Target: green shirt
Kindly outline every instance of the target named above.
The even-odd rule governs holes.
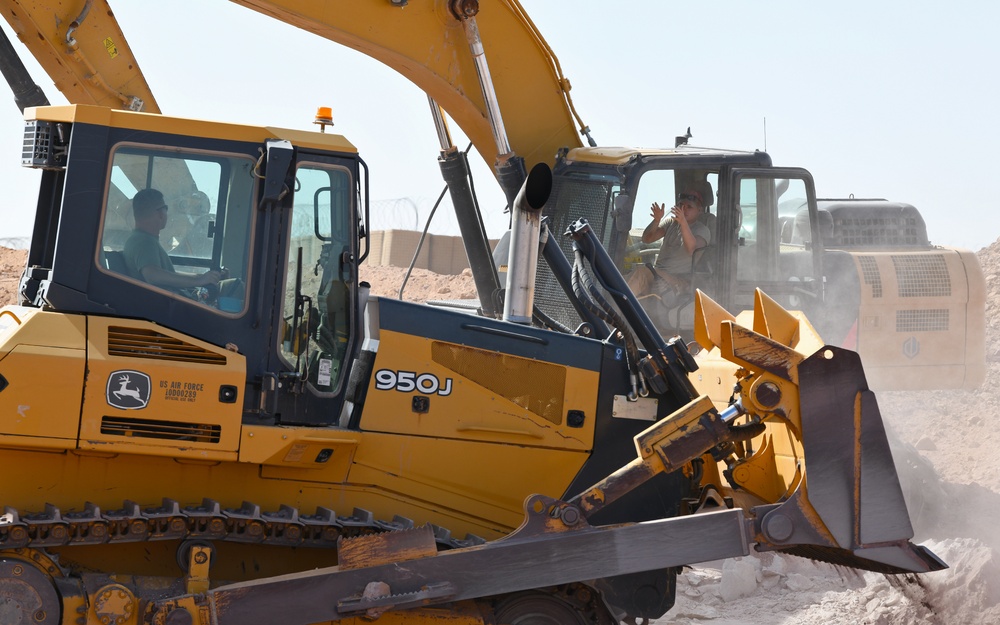
[[[661,225],[666,231],[654,266],[671,274],[687,274],[691,272],[692,256],[688,253],[684,246],[681,234],[680,226],[670,215],[661,220]],[[711,230],[699,220],[689,224],[693,236],[703,238],[707,245],[711,243]]]
[[[126,242],[123,251],[123,256],[130,275],[137,279],[146,281],[141,271],[148,266],[154,266],[172,272],[176,272],[167,253],[161,246],[157,237],[141,230],[134,230]]]

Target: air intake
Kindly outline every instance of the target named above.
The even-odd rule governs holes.
[[[858,260],[862,270],[862,273],[865,284],[871,287],[871,293],[873,298],[881,298],[883,294],[881,276],[875,259],[871,256],[859,256]]]
[[[952,289],[949,272],[944,255],[935,254],[934,255],[892,256],[892,261],[896,271],[900,297],[951,297]]]
[[[190,442],[211,443],[218,443],[221,435],[221,426],[216,424],[204,424],[104,416],[101,425],[101,433],[106,435],[127,437],[161,439]]]
[[[924,310],[896,310],[896,331],[906,333],[940,331],[949,331],[949,309],[926,309]]]
[[[108,331],[108,355],[117,356],[217,365],[227,365],[226,356],[160,333],[153,330],[142,328],[110,327]]]
[[[67,129],[66,125],[37,120],[26,121],[23,144],[22,157],[22,166],[33,168],[55,170],[65,169],[67,149],[65,136]]]

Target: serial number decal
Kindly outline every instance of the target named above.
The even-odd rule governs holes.
[[[160,388],[164,390],[164,399],[172,401],[191,402],[197,401],[198,393],[204,391],[204,383],[161,380],[159,383]]]
[[[429,373],[418,373],[410,371],[395,371],[387,369],[382,369],[375,372],[376,390],[394,390],[406,393],[415,391],[424,394],[437,394],[441,396],[449,396],[452,391],[452,378],[445,378],[443,384],[436,375]]]

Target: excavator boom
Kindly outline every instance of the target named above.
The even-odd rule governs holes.
[[[562,74],[558,61],[517,0],[502,0],[480,3],[475,0],[438,0],[431,2],[288,0],[232,0],[241,5],[359,51],[382,62],[406,77],[441,105],[469,137],[484,159],[503,152],[491,136],[489,105],[482,96],[474,55],[479,52],[489,59],[492,80],[512,150],[525,159],[527,170],[540,161],[552,165],[558,149],[582,146],[569,99],[570,83]],[[461,20],[475,16],[483,50],[471,51]]]
[[[393,68],[433,98],[467,135],[484,158],[507,155],[504,146],[497,145],[491,125],[491,104],[484,100],[475,60],[477,53],[489,59],[497,103],[505,119],[510,151],[524,158],[528,169],[538,162],[553,164],[557,150],[582,146],[577,127],[582,127],[569,99],[570,83],[562,74],[557,59],[517,0],[502,0],[480,4],[474,0],[438,0],[434,2],[287,0],[232,0],[236,3],[356,50]],[[69,102],[158,113],[159,108],[107,0],[64,3],[47,0],[3,0],[0,11]],[[462,22],[480,15],[475,24],[481,35],[481,50],[471,50]]]

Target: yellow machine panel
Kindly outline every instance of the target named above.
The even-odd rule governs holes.
[[[0,312],[0,358],[4,372],[0,386],[5,392],[0,392],[0,413],[5,417],[0,425],[0,444],[8,446],[75,448],[78,428],[79,398],[83,391],[83,382],[86,363],[86,318],[82,316],[57,314],[23,307],[5,307]]]
[[[141,452],[193,458],[235,460],[240,438],[245,361],[241,355],[179,334],[147,322],[91,317],[88,344],[88,383],[85,391],[80,431],[80,448],[107,451],[129,451],[138,445],[145,449]]]
[[[526,497],[536,490],[558,496],[587,459],[587,453],[569,451],[559,452],[520,445],[450,440],[423,436],[393,435],[365,433],[365,445],[359,448],[350,476],[352,482],[380,485],[385,491],[401,493],[430,502],[439,510],[451,508],[465,511],[480,518],[490,527],[508,531],[518,525],[523,517],[523,504]]]
[[[565,415],[573,409],[594,415],[599,378],[596,372],[390,331],[382,330],[377,368],[367,395],[364,429],[376,431],[586,451],[592,446],[594,419],[585,419],[581,428],[566,424]],[[414,392],[430,398],[424,412],[414,410]]]

